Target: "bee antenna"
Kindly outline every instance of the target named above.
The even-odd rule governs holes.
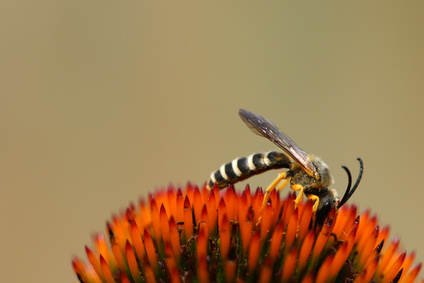
[[[356,190],[362,178],[363,172],[363,162],[361,158],[357,158],[360,164],[360,169],[358,177],[353,187],[351,188],[352,179],[351,174],[349,170],[346,166],[343,165],[342,168],[347,172],[348,176],[348,185],[345,193],[343,197],[338,206],[339,209],[343,204],[347,202],[348,200],[353,194]]]
[[[355,183],[351,190],[350,195],[349,193],[349,197],[354,193],[358,186],[362,178],[363,172],[363,162],[361,158],[357,158],[358,162],[359,160],[360,166],[359,174]]]
[[[349,199],[351,194],[350,194],[352,182],[352,178],[351,174],[349,170],[346,166],[342,165],[341,167],[345,170],[348,176],[348,183],[347,188],[344,194],[342,199],[338,205],[337,208],[339,208],[346,203],[348,199]]]

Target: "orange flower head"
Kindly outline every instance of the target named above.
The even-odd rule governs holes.
[[[183,188],[170,187],[150,194],[147,202],[143,198],[137,205],[132,205],[123,213],[114,216],[107,224],[108,237],[98,233],[93,239],[94,248],[86,247],[88,263],[76,257],[71,262],[79,282],[270,282],[415,282],[422,264],[414,265],[415,253],[408,254],[399,248],[399,239],[388,240],[389,228],[379,226],[377,217],[368,211],[358,215],[355,205],[345,205],[338,210],[332,209],[321,225],[313,225],[312,201],[302,202],[295,206],[295,194],[290,194],[283,199],[273,190],[266,205],[261,211],[264,194],[260,187],[253,193],[248,185],[242,192],[236,192],[232,186],[220,192],[216,186],[209,190],[189,184]]]

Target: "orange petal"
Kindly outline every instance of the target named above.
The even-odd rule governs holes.
[[[321,265],[317,274],[317,276],[315,282],[318,283],[324,283],[330,280],[331,279],[329,276],[330,272],[332,268],[333,258],[334,260],[334,254],[333,256],[332,254],[328,256]]]
[[[233,282],[236,280],[237,272],[237,261],[229,260],[228,259],[225,263],[225,274],[226,282]]]
[[[112,251],[116,260],[118,267],[121,270],[126,270],[127,268],[126,261],[120,247],[119,246],[114,239],[112,239],[111,244]]]
[[[85,248],[87,256],[88,259],[90,263],[93,267],[96,272],[99,276],[100,277],[104,280],[103,274],[101,268],[100,263],[98,259],[90,249],[86,246]]]
[[[314,282],[314,278],[313,273],[308,273],[308,275],[303,278],[301,282],[302,283],[312,283]]]
[[[346,261],[348,257],[352,250],[354,243],[356,234],[356,230],[354,227],[354,229],[349,235],[347,241],[343,243],[343,244],[336,253],[331,263],[331,268],[329,272],[328,277],[331,279],[335,279],[337,275]]]
[[[197,257],[199,261],[201,258],[205,258],[206,260],[207,252],[207,241],[208,237],[207,230],[207,226],[201,226],[200,229],[200,231],[197,238]]]
[[[184,200],[184,229],[186,237],[186,241],[192,237],[193,233],[193,225],[192,210],[188,196],[187,194]]]
[[[209,229],[208,221],[209,219],[208,212],[206,204],[204,204],[202,208],[200,222],[200,229],[206,229],[206,234],[208,237],[210,232]]]
[[[209,197],[209,195],[211,191],[209,190],[204,186],[203,186],[201,190],[200,188],[200,192],[202,196],[202,203],[207,203],[207,201]]]
[[[380,257],[380,254],[376,254],[378,255],[371,261],[367,265],[366,263],[365,268],[359,276],[355,279],[355,283],[366,283],[370,282],[373,276],[374,275],[378,265]]]
[[[402,265],[402,267],[405,272],[405,273],[409,271],[414,261],[416,256],[416,252],[414,251],[412,251],[406,258]]]
[[[357,209],[355,205],[350,207],[343,206],[339,212],[337,216],[335,224],[333,230],[333,234],[338,238],[336,239],[341,239],[342,235],[349,234],[355,224],[355,219],[357,216],[356,211],[357,213]]]
[[[270,280],[272,276],[272,269],[269,265],[265,265],[260,268],[259,283],[266,283],[270,282]]]
[[[238,215],[238,219],[239,221],[244,218],[250,205],[250,203],[248,203],[246,191],[247,190],[243,191],[241,197],[239,201]],[[221,209],[220,207],[219,210]],[[223,202],[223,199],[222,200]]]
[[[128,240],[126,243],[126,256],[127,260],[131,275],[133,279],[136,283],[138,283],[142,282],[142,279],[139,271],[137,262],[134,251],[132,247],[129,242]]]
[[[102,255],[100,255],[100,262],[103,274],[107,283],[115,283],[115,281],[113,277],[112,273],[109,266],[106,261]]]
[[[121,274],[121,283],[131,283],[129,279],[125,273],[123,271]]]
[[[171,184],[168,188],[167,193],[168,206],[166,207],[165,208],[169,218],[171,216],[173,215],[174,217],[175,218],[177,214],[177,193],[176,195],[177,190]]]
[[[270,196],[269,195],[269,200],[271,204],[272,208],[272,212],[276,211],[278,208],[279,203],[278,198],[278,196],[276,190],[274,190],[276,189],[272,190]]]
[[[298,226],[299,222],[298,221],[299,216],[298,214],[298,210],[296,207],[293,211],[293,212],[289,219],[286,235],[285,242],[285,250],[288,251],[292,246],[295,239]]]
[[[280,222],[274,230],[273,234],[270,240],[271,241],[270,245],[270,249],[269,254],[270,262],[274,262],[278,254],[280,253],[281,249],[281,244],[284,233],[284,227],[282,224],[282,222]]]
[[[317,238],[313,249],[312,256],[312,261],[314,264],[318,257],[321,253],[331,233],[332,227],[333,219],[329,216],[323,226]]]
[[[244,219],[240,220],[240,228],[242,243],[243,249],[243,253],[245,256],[247,252],[251,242],[253,225],[253,217],[254,213],[251,205],[248,210]]]
[[[161,204],[160,211],[160,226],[162,234],[163,240],[165,241],[169,241],[169,225],[167,213],[163,204]],[[159,241],[158,237],[155,235],[157,239],[157,241]]]
[[[126,224],[126,218],[124,214],[124,217],[120,217],[116,216],[112,218],[113,226],[112,228],[114,235],[115,240],[118,245],[121,249],[121,252],[124,252],[125,243],[127,238],[128,238],[127,227],[126,225],[124,227],[124,223]]]
[[[236,219],[235,215],[236,217],[237,200],[237,196],[233,186],[230,185],[226,190],[226,192],[224,196],[224,199],[226,204],[227,210],[227,214],[229,221],[235,221]]]
[[[250,186],[247,184],[244,191],[243,191],[246,195],[247,203],[250,205],[252,202],[252,198],[251,193]]]
[[[372,234],[369,238],[369,239],[364,248],[362,251],[359,251],[359,266],[363,267],[365,263],[374,249],[375,248],[375,244],[377,240],[379,232],[379,226],[376,226]]]
[[[226,205],[224,200],[225,199],[221,197],[220,202],[219,200],[218,211],[218,224],[220,224],[224,215],[227,215],[227,210]],[[228,220],[228,215],[227,218]]]
[[[308,200],[305,205],[303,205],[301,217],[300,221],[299,226],[298,238],[302,240],[304,239],[308,232],[310,223],[311,222],[312,214],[313,201],[312,200]]]
[[[374,261],[377,256],[378,256],[378,260],[380,261],[380,254],[384,244],[384,240],[382,240],[373,251],[370,255],[366,261],[364,265],[364,269],[365,268]]]
[[[262,189],[263,188],[258,188],[255,193],[252,199],[252,208],[254,212],[254,216],[253,221],[254,223],[258,223],[258,220],[261,215],[261,209],[264,195]]]
[[[230,248],[230,242],[231,238],[230,229],[230,225],[227,217],[225,213],[224,215],[219,226],[220,244],[220,250],[222,259],[225,261],[228,259],[228,255]]]
[[[386,251],[382,254],[380,262],[377,273],[382,274],[386,269],[387,268],[390,261],[391,260],[394,253],[397,249],[400,241],[399,238],[395,237],[390,244]]]
[[[220,195],[218,187],[214,187],[213,186],[212,191],[214,194],[214,198],[216,202],[215,204],[217,208],[218,207],[220,199],[221,198]]]
[[[410,283],[414,282],[420,271],[422,266],[422,263],[420,263],[411,270],[404,278],[402,282],[403,283]]]
[[[176,224],[173,216],[172,215],[169,221],[170,241],[172,246],[173,254],[177,262],[179,263],[181,251],[180,253],[181,248],[180,239],[177,226]]]
[[[174,217],[177,223],[185,221],[184,220],[184,198],[181,189],[178,189],[176,199],[176,213]]]
[[[386,271],[382,274],[384,274],[383,281],[388,283],[392,281],[399,272],[406,257],[406,251],[404,251],[390,267],[386,269]]]
[[[74,271],[78,278],[80,282],[83,282],[87,280],[85,274],[86,273],[85,268],[81,260],[77,258],[76,258],[72,260],[72,266],[74,270]]]
[[[263,243],[266,239],[270,230],[271,222],[273,217],[272,216],[272,205],[268,202],[265,206],[264,210],[263,211],[263,215],[262,220],[260,224],[260,234],[261,242]]]
[[[300,249],[298,265],[298,271],[302,270],[306,266],[308,259],[310,256],[313,245],[314,244],[315,232],[314,230],[310,230],[309,232],[303,241]]]
[[[145,228],[144,230],[144,242],[146,254],[150,264],[154,270],[156,270],[158,266],[158,262],[157,260],[156,253],[152,238],[151,237],[149,233]]]
[[[131,235],[131,239],[133,244],[135,248],[136,253],[140,262],[143,262],[143,259],[145,255],[144,243],[143,242],[142,237],[135,221],[133,219],[131,222],[131,232],[130,230]]]
[[[256,230],[254,235],[251,241],[249,252],[248,263],[248,268],[250,272],[253,272],[258,262],[260,249],[260,235],[258,230]]]
[[[157,242],[160,242],[162,238],[161,230],[160,226],[160,219],[159,210],[157,206],[157,202],[156,202],[155,198],[152,198],[150,202],[151,207],[152,223],[153,228],[154,236],[155,237]]]
[[[186,192],[186,196],[187,196],[191,204],[192,202],[193,204],[194,198],[194,194],[195,186],[194,186],[190,183],[188,183],[187,186]]]
[[[362,239],[363,235],[368,223],[370,215],[370,210],[366,210],[365,212],[360,215],[360,222],[358,227],[357,236],[356,242],[358,242]]]
[[[209,198],[207,202],[208,220],[208,227],[211,234],[214,230],[215,230],[217,222],[217,206],[214,191],[210,191]]]
[[[105,238],[103,234],[98,233],[98,234],[95,235],[94,240],[95,245],[97,249],[97,254],[101,254],[108,263],[109,261],[112,265],[116,265],[115,261],[108,247],[108,245]]]
[[[136,217],[135,220],[139,229],[144,229],[144,227],[148,226],[152,222],[151,218],[151,214],[149,209],[146,204],[144,199],[140,199],[139,204],[140,208],[139,217]]]
[[[164,251],[165,251],[166,264],[169,274],[170,274],[176,270],[177,270],[177,265],[175,260],[174,253],[172,250],[172,248],[169,242],[166,242]]]
[[[363,226],[362,237],[357,243],[357,249],[360,251],[362,251],[369,240],[369,239],[374,231],[377,222],[377,218],[378,217],[374,216],[366,223],[365,222],[365,226]],[[361,219],[358,229],[358,231],[362,224],[364,220],[365,219]]]
[[[296,196],[294,192],[288,196],[284,202],[284,208],[282,216],[280,221],[284,223],[282,224],[286,227],[288,224],[289,219],[293,213],[295,208],[294,207],[294,201]]]
[[[145,278],[147,283],[156,283],[156,281],[153,269],[149,265],[145,265],[144,268],[144,272]]]
[[[282,269],[282,274],[281,281],[284,282],[290,282],[295,273],[296,264],[297,256],[297,248],[293,247],[287,255],[286,255]]]
[[[193,198],[193,202],[189,202],[193,204],[194,209],[195,223],[199,223],[200,219],[201,219],[202,205],[203,204],[202,197],[198,188],[195,188]]]
[[[387,241],[388,237],[388,236],[390,232],[390,228],[391,227],[387,226],[382,229],[384,230],[381,230],[379,234],[376,242],[376,246],[384,239],[386,243],[388,240]]]
[[[199,282],[203,282],[208,283],[209,281],[209,275],[207,263],[206,257],[202,257],[198,259],[198,270]]]

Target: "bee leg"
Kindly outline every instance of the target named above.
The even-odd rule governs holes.
[[[289,182],[290,180],[290,178],[284,178],[278,185],[276,189],[278,192],[282,191]]]
[[[306,197],[314,202],[312,209],[313,213],[315,214],[317,210],[319,203],[319,197],[315,195],[309,195]]]
[[[265,192],[264,199],[263,197],[263,202],[261,210],[263,211],[264,208],[268,200],[269,196],[274,188],[280,183],[280,181],[286,178],[286,173],[284,172],[280,173],[279,173],[277,177],[267,188]]]
[[[313,225],[315,225],[316,217],[316,213],[319,203],[319,197],[315,195],[307,195],[307,198],[313,201],[314,203],[312,209],[312,221]]]
[[[294,201],[295,202],[295,206],[296,208],[301,201],[302,201],[304,188],[302,188],[304,187],[298,184],[295,184],[291,186],[291,189],[294,191],[299,191],[299,193],[297,197]]]
[[[263,199],[263,203],[261,209],[261,216],[259,217],[257,225],[261,223],[262,218],[262,214],[264,210],[266,204],[268,200],[269,196],[274,188],[280,183],[280,181],[285,179],[286,177],[286,172],[281,172],[283,173],[279,173],[277,177],[267,188]]]

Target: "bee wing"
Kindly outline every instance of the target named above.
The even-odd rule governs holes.
[[[239,115],[243,121],[252,132],[258,135],[266,138],[274,143],[286,153],[297,163],[310,175],[313,176],[317,174],[315,166],[308,160],[308,154],[302,150],[285,134],[274,124],[270,121],[261,116],[248,111],[243,109],[239,109]]]

